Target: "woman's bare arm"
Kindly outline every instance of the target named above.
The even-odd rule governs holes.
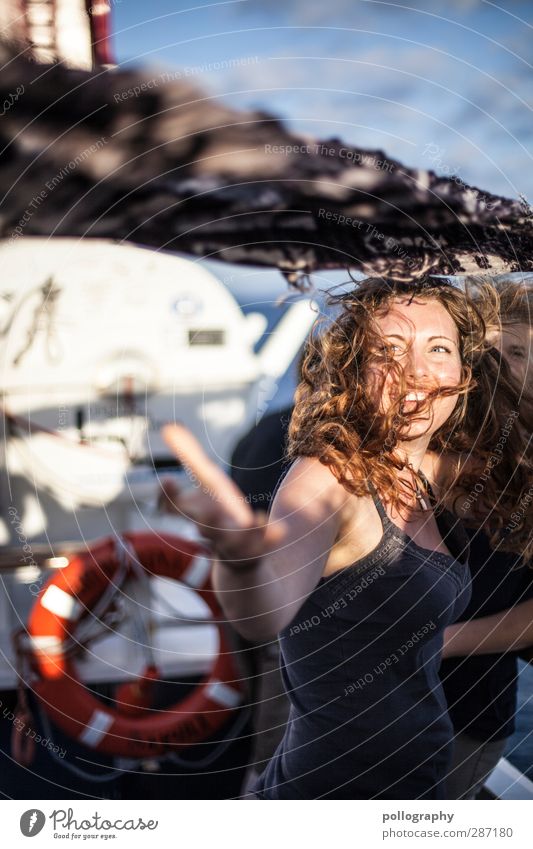
[[[337,536],[346,495],[329,470],[314,458],[301,458],[292,465],[276,496],[269,519],[254,514],[235,484],[207,457],[192,435],[180,425],[164,428],[164,438],[199,485],[191,492],[179,492],[171,482],[164,484],[167,506],[194,521],[210,544],[216,556],[213,579],[217,594],[226,616],[243,636],[255,641],[269,639],[290,623],[322,575],[331,548]]]
[[[487,654],[500,653],[512,650],[516,651],[533,645],[533,598],[492,615],[454,624],[445,629],[444,636],[443,657],[464,656],[472,654]]]
[[[277,545],[258,561],[255,567],[241,571],[232,565],[228,567],[221,558],[215,563],[214,582],[218,597],[226,614],[240,633],[252,640],[269,639],[290,623],[323,574],[325,565],[339,529],[342,494],[334,492],[341,489],[329,471],[316,460],[305,458],[296,462],[289,471],[275,498],[269,520],[269,526],[274,529],[280,524],[284,529]]]

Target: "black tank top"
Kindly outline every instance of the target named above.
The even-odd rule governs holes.
[[[468,537],[456,519],[447,510],[436,514],[439,530],[452,556],[422,548],[391,521],[378,498],[373,498],[383,523],[383,536],[376,548],[360,560],[320,581],[291,623],[280,634],[281,670],[291,708],[284,738],[255,786],[255,795],[264,799],[305,799],[328,798],[369,799],[445,799],[444,779],[449,763],[453,731],[438,673],[444,628],[458,619],[470,599],[470,577],[467,563]]]

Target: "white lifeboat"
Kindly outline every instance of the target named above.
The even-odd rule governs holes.
[[[5,434],[0,452],[1,477],[0,551],[4,565],[8,554],[13,562],[3,567],[4,589],[0,594],[0,641],[5,657],[9,659],[12,631],[23,623],[45,576],[26,552],[47,552],[39,561],[61,569],[62,559],[53,556],[67,542],[82,545],[111,533],[152,530],[194,536],[190,525],[157,513],[158,477],[167,473],[185,476],[159,435],[162,424],[180,420],[194,432],[209,455],[225,466],[239,437],[266,409],[271,391],[293,360],[315,316],[309,301],[294,303],[278,324],[267,345],[253,351],[265,324],[259,314],[244,315],[230,291],[199,262],[134,246],[99,240],[21,238],[0,247],[0,378]],[[84,680],[118,680],[134,667],[130,640],[114,636],[85,659]],[[198,626],[180,630],[183,662],[169,655],[168,672],[203,672],[213,653],[213,628]],[[196,610],[191,591],[165,588],[176,608]],[[167,618],[154,640],[163,654],[176,640]],[[13,686],[16,676],[9,660],[0,669],[0,687]],[[161,580],[157,579],[152,591],[157,599]]]

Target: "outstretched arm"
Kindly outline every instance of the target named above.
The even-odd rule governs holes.
[[[205,454],[193,436],[181,425],[169,425],[163,429],[163,436],[198,486],[191,492],[179,492],[172,481],[163,484],[167,509],[186,516],[195,522],[203,536],[208,540],[215,554],[214,583],[218,598],[227,617],[242,635],[253,641],[269,639],[290,623],[322,575],[331,548],[339,531],[341,510],[346,495],[329,470],[313,458],[300,458],[291,468],[277,494],[269,517],[254,514],[238,488]]]
[[[443,657],[462,656],[473,654],[486,654],[501,653],[507,651],[517,651],[533,645],[533,599],[529,599],[515,606],[489,616],[463,622],[459,622],[445,629],[444,636]]]

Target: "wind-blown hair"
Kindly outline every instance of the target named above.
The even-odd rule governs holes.
[[[479,299],[481,310],[486,302],[488,289],[493,291],[493,302],[490,314],[487,318],[487,331],[499,330],[503,327],[519,324],[533,325],[533,275],[524,275],[491,277],[478,275],[465,278],[465,284],[474,300]],[[478,293],[484,293],[479,297]]]
[[[486,340],[487,322],[492,322],[499,303],[493,289],[485,284],[476,285],[476,302],[466,292],[448,281],[426,278],[408,284],[370,277],[348,292],[329,297],[328,304],[337,311],[334,318],[318,318],[308,340],[289,433],[289,457],[313,456],[329,467],[340,484],[356,496],[368,496],[370,482],[384,500],[400,511],[412,503],[414,487],[422,483],[416,473],[398,476],[407,465],[397,449],[399,441],[409,441],[409,427],[418,416],[429,412],[434,397],[458,394],[457,404],[447,421],[433,434],[429,448],[450,457],[451,481],[442,498],[448,503],[475,486],[494,450],[501,442],[501,450],[483,481],[482,494],[477,497],[466,515],[468,522],[483,523],[490,536],[506,547],[525,546],[524,524],[501,535],[516,507],[531,485],[531,468],[525,457],[525,433],[531,433],[531,415],[519,408],[519,394],[506,365]],[[373,321],[376,315],[386,313],[395,299],[435,300],[445,308],[458,328],[461,375],[458,386],[436,388],[409,413],[402,409],[409,389],[401,365],[391,356]],[[385,413],[376,401],[376,391],[368,392],[368,366],[379,364],[383,375],[393,371],[397,395]],[[502,444],[499,437],[510,416],[512,425]]]
[[[464,491],[469,490],[469,495],[462,503],[459,513],[471,525],[484,523],[492,532],[492,543],[497,544],[503,538],[502,548],[521,552],[528,561],[533,561],[533,465],[532,458],[533,406],[532,385],[522,384],[490,341],[478,382],[487,381],[486,389],[474,389],[471,399],[472,414],[484,420],[484,442],[489,446],[484,455],[484,467],[477,475],[467,468],[461,478],[461,485]],[[496,277],[478,276],[465,278],[465,287],[484,316],[490,340],[493,333],[518,324],[532,325],[533,311],[533,277],[517,275],[513,277]],[[491,386],[501,415],[486,415],[486,395]],[[493,484],[485,490],[485,480],[489,473]],[[507,399],[502,407],[502,398]]]

